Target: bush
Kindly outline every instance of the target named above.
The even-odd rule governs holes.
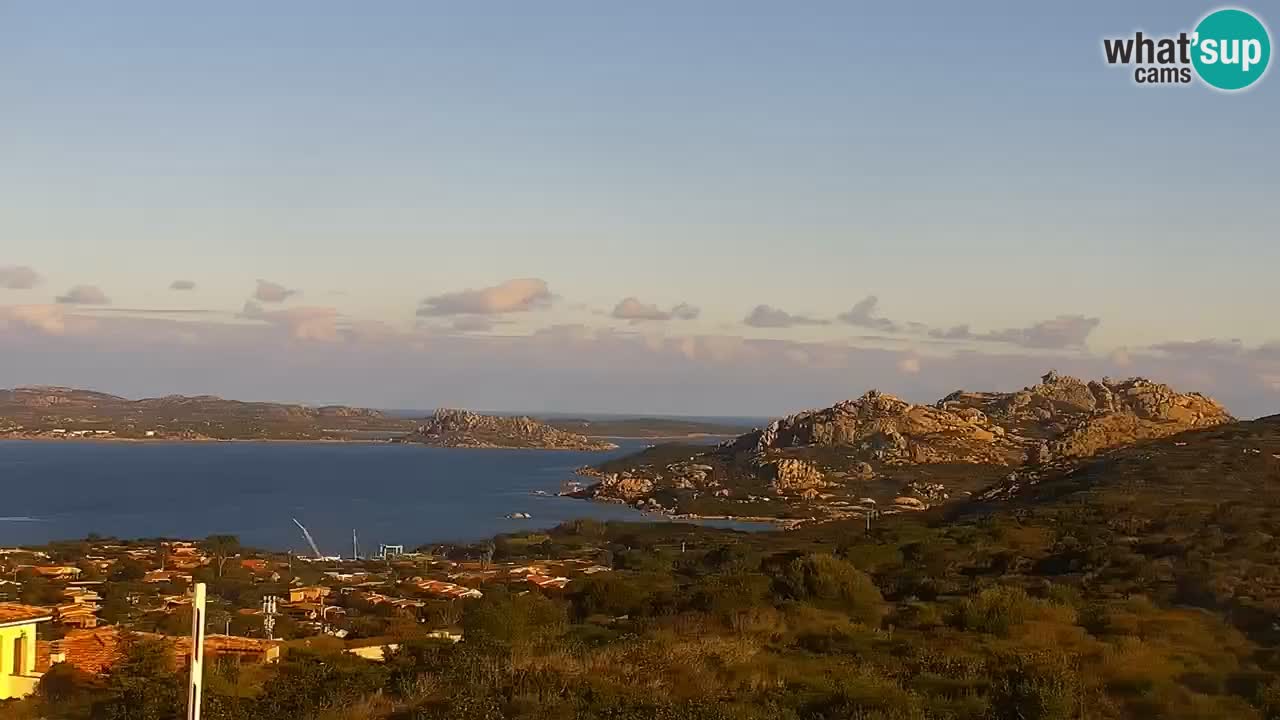
[[[794,560],[787,565],[778,581],[779,589],[785,597],[846,612],[858,621],[870,624],[879,624],[884,612],[884,602],[883,597],[871,578],[850,564],[829,555],[811,554]]]
[[[1035,602],[1021,588],[998,586],[983,590],[976,597],[964,600],[961,604],[955,618],[957,626],[966,630],[988,633],[1001,636],[1007,636],[1011,629],[1023,623],[1035,608]]]
[[[994,668],[989,698],[990,702],[989,714],[993,720],[1070,720],[1077,717],[1082,692],[1080,681],[1072,664],[1062,655],[1048,652],[1017,656],[1000,662]]]
[[[464,642],[467,646],[487,653],[508,654],[512,657],[523,656],[535,649],[546,645],[564,634],[567,624],[565,608],[560,604],[536,592],[514,595],[498,592],[492,592],[468,608],[463,617]]]

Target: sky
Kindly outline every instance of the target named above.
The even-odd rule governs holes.
[[[64,2],[0,0],[0,386],[47,384],[88,387],[135,397],[175,393],[408,408],[454,405],[497,410],[772,415],[831,403],[876,388],[924,403],[959,388],[1017,390],[1051,368],[1090,377],[1142,375],[1214,396],[1243,418],[1280,412],[1279,128],[1280,80],[1271,72],[1246,93],[1221,94],[1201,85],[1144,87],[1102,60],[1102,38],[1187,31],[1215,5],[1182,1],[1046,3],[665,1],[429,2]]]

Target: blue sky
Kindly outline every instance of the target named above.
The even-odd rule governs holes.
[[[1024,386],[1049,366],[1118,375],[1140,372],[1219,394],[1243,415],[1280,411],[1280,323],[1276,322],[1278,87],[1274,72],[1249,92],[1225,96],[1203,87],[1135,87],[1127,70],[1102,62],[1101,38],[1187,30],[1214,5],[1182,2],[1039,4],[1016,3],[506,2],[45,3],[0,1],[0,269],[31,269],[35,280],[0,283],[0,382],[85,385],[132,394],[207,392],[279,399],[429,406],[444,403],[514,409],[772,413],[840,399],[876,385],[921,401],[960,385]]]

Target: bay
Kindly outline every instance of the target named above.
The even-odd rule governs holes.
[[[262,548],[310,553],[292,517],[308,527],[324,554],[351,556],[353,530],[357,531],[363,553],[373,553],[381,543],[413,547],[424,543],[477,541],[499,533],[550,527],[574,519],[666,521],[622,506],[555,497],[563,481],[574,479],[573,469],[640,449],[649,442],[623,440],[618,450],[606,453],[535,450],[452,449],[390,444],[234,442],[164,443],[128,442],[0,441],[0,547],[87,536],[201,538],[218,532],[238,535],[243,543]],[[708,523],[744,529],[771,529],[762,523]],[[504,517],[515,512],[530,513],[531,519],[515,520]]]

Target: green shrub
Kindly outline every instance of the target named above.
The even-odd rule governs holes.
[[[998,662],[993,670],[989,698],[989,716],[994,720],[1072,720],[1078,717],[1082,694],[1081,684],[1073,665],[1061,653],[1039,652],[1016,656]]]
[[[885,610],[883,597],[871,578],[847,562],[828,555],[812,554],[792,560],[777,581],[783,596],[800,601],[844,611],[857,620],[869,624],[879,624]]]
[[[1013,628],[1023,623],[1034,609],[1036,603],[1020,588],[1005,586],[998,586],[983,590],[975,597],[962,601],[955,616],[956,623],[961,629],[1003,636],[1007,636]]]

